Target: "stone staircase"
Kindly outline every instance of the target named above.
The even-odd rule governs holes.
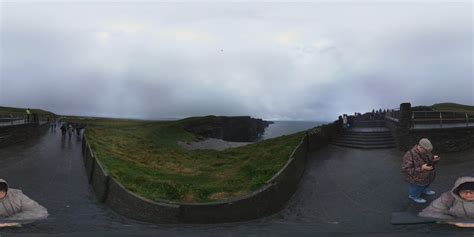
[[[355,129],[346,130],[341,134],[332,140],[331,144],[338,146],[354,148],[365,149],[380,149],[395,148],[396,144],[392,135],[389,130],[384,128],[372,129],[367,128],[365,129],[361,129],[353,128]]]

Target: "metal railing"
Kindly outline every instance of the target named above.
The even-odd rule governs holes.
[[[0,118],[0,126],[7,126],[21,124],[25,123],[25,119],[21,118]]]
[[[23,114],[14,112],[9,112],[7,113],[3,112],[5,113],[0,113],[0,126],[8,126],[12,125],[21,124],[25,123],[25,118]]]
[[[466,112],[444,111],[414,111],[411,118],[413,128],[417,125],[439,125],[439,127],[465,126],[474,126],[474,112]]]
[[[11,112],[0,112],[0,126],[8,126],[22,124],[28,123],[32,123],[33,121],[33,114],[31,114],[29,118],[26,114],[27,113]],[[48,122],[48,115],[38,114],[40,115],[37,115],[38,122],[41,124]]]

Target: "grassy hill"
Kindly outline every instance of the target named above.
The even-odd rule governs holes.
[[[440,104],[435,104],[431,106],[435,111],[447,111],[466,112],[474,112],[474,106],[469,105],[465,105],[453,103],[438,103]]]
[[[28,108],[22,108],[6,107],[0,106],[0,114],[11,114],[14,116],[22,116],[26,114],[26,109]],[[39,114],[41,116],[48,116],[57,117],[57,115],[49,111],[41,110],[43,109],[38,109],[30,108],[31,112]]]

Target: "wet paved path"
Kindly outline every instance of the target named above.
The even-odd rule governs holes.
[[[0,149],[0,177],[5,178],[13,188],[20,188],[28,195],[46,207],[50,213],[50,218],[21,228],[0,230],[1,236],[17,235],[28,236],[32,233],[45,235],[58,234],[69,236],[154,236],[158,235],[169,236],[351,236],[355,234],[361,236],[411,236],[417,233],[432,236],[474,236],[474,229],[459,229],[451,226],[430,224],[407,226],[394,226],[389,224],[391,212],[418,209],[423,208],[409,202],[406,192],[406,185],[400,175],[399,167],[402,153],[394,149],[382,150],[362,150],[330,146],[320,151],[310,154],[306,170],[299,188],[286,209],[273,216],[249,222],[213,225],[156,225],[141,223],[119,216],[97,202],[86,180],[81,155],[81,141],[75,137],[62,139],[59,131],[49,132],[41,137],[23,144]],[[449,190],[457,177],[464,175],[474,175],[474,150],[443,155],[438,171],[438,176],[432,188],[440,194],[442,190]]]

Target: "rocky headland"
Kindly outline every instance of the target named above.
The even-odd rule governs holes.
[[[184,128],[187,131],[203,137],[220,139],[231,142],[253,142],[259,138],[264,132],[266,127],[273,122],[255,118],[251,118],[250,116],[237,116],[233,117],[221,116],[208,116],[204,117],[195,117],[186,119],[186,124]]]

